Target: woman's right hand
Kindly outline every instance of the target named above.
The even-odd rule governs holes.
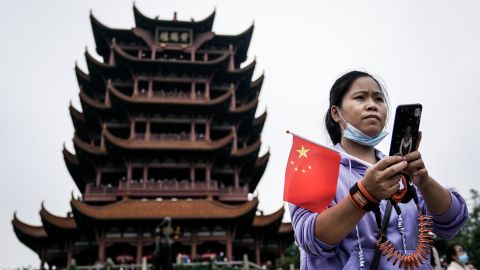
[[[375,198],[379,201],[390,197],[398,191],[400,187],[400,172],[407,167],[408,163],[407,161],[403,161],[401,156],[389,156],[385,157],[367,170],[364,176],[361,180],[367,191]]]

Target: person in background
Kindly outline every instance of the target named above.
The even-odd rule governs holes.
[[[472,270],[476,270],[476,268],[470,263],[469,262],[469,258],[467,253],[462,245],[458,244],[452,244],[447,247],[446,253],[446,257],[447,261],[449,264],[447,270],[465,270],[463,269]]]
[[[433,246],[432,245],[431,251],[430,262],[433,270],[441,270],[445,268],[442,268],[439,256],[437,249]]]

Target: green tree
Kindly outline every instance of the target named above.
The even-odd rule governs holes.
[[[277,260],[277,268],[281,268],[285,270],[291,269],[290,268],[290,264],[294,265],[295,269],[299,269],[300,267],[300,251],[297,245],[293,244],[292,244],[285,250],[284,255],[283,257]]]

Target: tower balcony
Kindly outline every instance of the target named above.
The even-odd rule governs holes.
[[[105,186],[95,186],[89,183],[86,187],[84,195],[84,200],[88,202],[112,202],[125,195],[132,197],[143,198],[153,197],[188,198],[200,198],[210,196],[215,197],[222,201],[246,201],[249,190],[247,185],[240,187],[231,187],[233,186],[224,187],[215,180],[209,182],[192,182],[185,180],[181,181],[171,180],[158,180],[156,181],[145,181],[147,182],[132,181],[128,183],[125,181],[120,181],[117,188],[111,185]]]

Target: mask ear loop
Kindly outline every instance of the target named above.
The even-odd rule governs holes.
[[[347,123],[346,121],[343,117],[340,111],[340,108],[338,106],[334,105],[333,104],[332,108],[335,107],[337,109],[338,113],[338,114],[343,122],[346,124],[344,125],[348,125],[348,121]],[[346,129],[347,128],[345,128],[341,125],[339,124],[340,127],[345,133]]]

